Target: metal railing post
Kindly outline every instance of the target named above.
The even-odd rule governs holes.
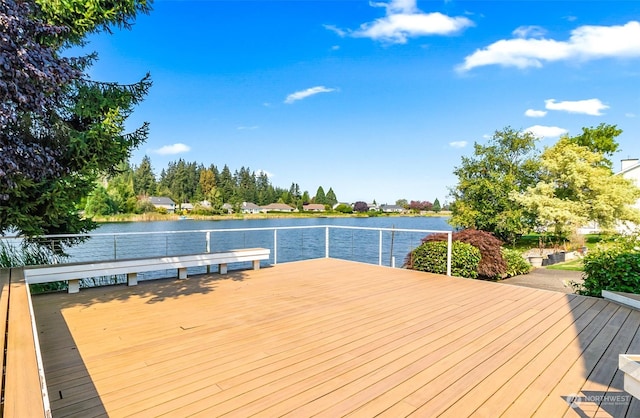
[[[379,261],[378,265],[382,266],[382,230],[379,230]]]
[[[206,252],[209,253],[211,252],[210,231],[207,231],[206,234]],[[207,265],[206,268],[207,275],[211,273],[211,265]]]
[[[452,233],[450,230],[447,234],[448,237],[447,242],[448,240],[447,251],[447,276],[451,276],[452,275],[451,271],[452,257]]]
[[[277,229],[274,229],[274,265],[278,264],[277,263]]]
[[[325,258],[329,258],[329,228],[328,225],[325,229]]]

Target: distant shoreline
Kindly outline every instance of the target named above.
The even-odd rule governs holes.
[[[367,214],[318,213],[300,212],[296,213],[276,212],[253,214],[206,215],[189,214],[185,220],[184,215],[172,214],[149,213],[139,214],[126,214],[94,217],[93,220],[98,223],[114,223],[137,222],[144,222],[190,220],[211,220],[215,221],[232,220],[262,219],[297,218],[352,218],[362,217],[366,218],[373,217],[449,217],[451,212],[443,211],[437,213],[433,212],[417,214],[413,213],[375,213],[375,215]]]

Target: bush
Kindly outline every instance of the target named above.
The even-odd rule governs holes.
[[[454,242],[458,241],[470,244],[479,249],[481,254],[481,259],[478,268],[478,276],[482,279],[498,279],[503,277],[507,271],[507,264],[502,254],[502,241],[497,238],[491,233],[479,230],[468,229],[463,231],[452,233],[452,239]],[[428,235],[422,240],[423,242],[440,241],[447,241],[447,234],[443,233]]]
[[[353,208],[352,210],[351,206],[343,204],[339,204],[335,209],[335,211],[342,213],[348,214],[353,213]]]
[[[640,294],[640,253],[636,243],[628,239],[616,242],[611,248],[599,248],[589,252],[584,259],[584,283],[580,285],[574,285],[578,293],[582,295],[600,297],[602,290],[606,290]]]
[[[506,248],[502,248],[502,256],[506,263],[506,272],[504,278],[516,276],[524,274],[528,274],[531,270],[531,266],[518,250],[514,250]]]
[[[425,242],[411,252],[409,258],[409,263],[408,268],[416,270],[440,274],[446,274],[447,260],[447,242],[438,241],[436,242]],[[474,278],[478,278],[478,265],[481,258],[480,251],[472,245],[457,241],[452,243],[452,266],[451,264],[452,275],[461,277]]]

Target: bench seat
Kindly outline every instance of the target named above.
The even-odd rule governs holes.
[[[228,263],[246,262],[251,261],[254,269],[259,269],[261,260],[269,260],[270,250],[263,248],[249,248],[217,252],[171,256],[115,260],[84,263],[70,263],[29,267],[25,268],[26,279],[29,284],[44,283],[59,281],[69,281],[69,293],[79,292],[79,280],[86,278],[126,274],[128,285],[137,285],[137,273],[170,269],[178,269],[178,279],[187,279],[187,268],[192,267],[218,265],[220,274],[226,274]]]

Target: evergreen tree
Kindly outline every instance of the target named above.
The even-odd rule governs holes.
[[[442,210],[441,205],[438,199],[439,198],[436,198],[433,203],[431,209],[433,211],[437,213],[441,211]]]
[[[336,197],[335,193],[332,188],[330,188],[326,195],[326,204],[331,206],[332,207],[336,204],[338,203],[337,197]]]
[[[151,84],[148,76],[130,86],[92,81],[86,74],[90,63],[95,57],[66,58],[66,48],[83,44],[87,34],[109,29],[111,25],[128,28],[138,12],[147,12],[149,8],[147,1],[127,0],[101,1],[97,8],[94,1],[82,0],[57,1],[39,0],[37,5],[27,1],[3,0],[0,4],[0,26],[4,30],[0,57],[3,67],[0,73],[0,149],[0,165],[4,174],[0,177],[0,230],[14,229],[26,235],[85,232],[97,226],[90,220],[82,217],[78,211],[82,200],[88,196],[101,176],[114,174],[116,165],[128,160],[131,151],[145,141],[148,129],[146,123],[130,134],[125,133],[125,121],[147,92]]]
[[[221,195],[223,202],[237,203],[232,201],[234,195],[235,189],[235,183],[231,172],[228,166],[225,164],[221,172],[220,173],[218,185]]]
[[[142,160],[140,166],[136,167],[134,171],[133,184],[134,182],[134,191],[137,196],[151,196],[155,195],[156,187],[156,179],[151,165],[151,161],[149,157],[145,155]]]
[[[314,203],[321,204],[326,204],[327,202],[327,198],[323,189],[320,185],[317,190],[316,194],[314,198]]]

